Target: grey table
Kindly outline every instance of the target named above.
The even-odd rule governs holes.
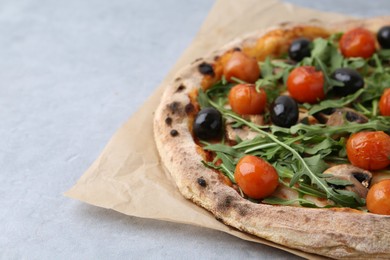
[[[194,36],[212,5],[213,0],[166,0],[162,1],[142,0],[95,0],[89,1],[69,0],[65,1],[45,0],[1,0],[0,5],[0,185],[0,259],[66,259],[199,258],[228,259],[247,258],[292,258],[289,254],[264,246],[244,241],[220,232],[190,226],[130,217],[111,211],[91,206],[63,197],[61,193],[71,187],[98,155],[113,134],[153,91]],[[353,15],[367,16],[389,14],[390,2],[386,0],[366,1],[331,0],[327,1],[289,0],[293,3],[326,11],[336,11]]]

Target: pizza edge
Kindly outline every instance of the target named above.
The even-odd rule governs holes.
[[[350,209],[315,209],[285,206],[275,206],[253,203],[243,198],[233,189],[226,185],[215,171],[204,167],[201,161],[203,159],[189,129],[189,119],[194,108],[189,96],[204,83],[205,79],[214,77],[217,72],[204,70],[202,75],[199,71],[199,64],[212,64],[225,53],[234,48],[246,49],[249,45],[253,50],[261,38],[263,44],[262,48],[268,51],[255,54],[264,56],[274,52],[279,45],[287,45],[288,39],[303,32],[307,36],[315,37],[319,34],[341,31],[360,26],[375,31],[380,27],[386,24],[390,24],[390,18],[381,17],[364,20],[351,20],[326,26],[318,22],[306,24],[285,24],[252,34],[233,41],[204,59],[199,59],[181,70],[174,79],[168,84],[155,113],[154,122],[154,132],[156,144],[161,157],[162,162],[169,171],[181,193],[188,199],[211,212],[219,220],[228,225],[243,231],[285,246],[307,252],[335,258],[384,257],[390,257],[390,217],[366,213]]]

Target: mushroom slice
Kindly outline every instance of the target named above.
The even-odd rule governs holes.
[[[323,173],[333,175],[327,180],[344,180],[348,181],[352,184],[345,186],[345,189],[356,193],[362,198],[366,198],[369,186],[372,178],[372,174],[368,171],[349,164],[344,164],[340,165],[337,165],[329,168]],[[333,185],[338,186],[339,185]]]
[[[237,137],[242,140],[247,140],[252,139],[258,135],[258,133],[252,131],[245,127],[241,128],[234,128],[229,124],[227,124],[225,128],[226,137],[229,141],[234,142],[236,142],[237,138]]]
[[[265,125],[264,118],[264,116],[262,115],[242,115],[243,118],[250,121],[255,124],[260,125],[260,126]]]
[[[246,126],[242,126],[234,129],[232,125],[234,121],[227,121],[226,124],[225,128],[226,136],[229,141],[236,142],[237,138],[237,137],[242,140],[247,140],[252,139],[258,135],[258,133],[251,130],[247,127]],[[247,120],[250,121],[255,124],[260,125],[264,125],[264,116],[262,115],[243,115],[242,117]]]
[[[362,114],[350,108],[339,108],[341,109],[336,109],[329,117],[326,123],[326,125],[333,126],[338,126],[342,125],[346,123],[346,121],[351,122],[364,123],[368,122],[368,119]]]
[[[313,125],[319,122],[314,116],[310,115],[309,116],[308,110],[303,108],[299,108],[299,115],[298,122],[301,123],[309,125]]]

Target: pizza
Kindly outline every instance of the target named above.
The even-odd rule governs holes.
[[[288,247],[333,258],[390,258],[390,18],[376,18],[332,24],[313,23],[301,24],[286,23],[236,39],[211,54],[196,60],[181,70],[167,86],[154,116],[155,141],[163,163],[183,196],[212,213],[217,220],[237,229]]]

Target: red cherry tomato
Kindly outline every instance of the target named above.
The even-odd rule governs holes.
[[[325,97],[324,90],[324,77],[322,71],[316,71],[314,67],[310,66],[302,66],[296,68],[292,70],[288,77],[287,82],[287,87],[289,92],[292,97],[299,102],[304,103],[304,102],[313,103],[317,102]]]
[[[238,84],[231,89],[228,96],[229,103],[233,111],[237,113],[242,115],[255,114],[259,114],[263,112],[265,108],[267,99],[266,92],[262,89],[260,89],[260,92],[256,92],[255,85],[251,84]]]
[[[375,53],[376,49],[375,45],[376,41],[374,36],[371,32],[366,29],[362,28],[356,28],[351,30],[344,33],[339,42],[339,47],[344,57],[356,57],[369,58]]]
[[[381,115],[386,116],[390,116],[390,88],[388,89],[386,89],[382,95],[379,102],[379,107]]]
[[[240,159],[236,167],[234,175],[237,183],[242,190],[248,197],[256,199],[261,199],[266,197],[270,195],[274,192],[278,185],[278,175],[274,167],[267,162],[262,159],[255,156],[250,155],[246,155]]]
[[[348,139],[346,147],[347,153],[348,158],[352,164],[358,167],[368,170],[378,170],[386,168],[390,163],[390,136],[385,133],[381,131],[375,131],[371,132],[361,132],[354,134]]]
[[[260,76],[260,71],[259,66],[256,59],[250,57],[246,55],[240,51],[236,51],[232,53],[230,58],[224,66],[223,70],[223,74],[227,80],[231,82],[233,77],[237,78],[248,83],[254,83]]]
[[[366,200],[367,209],[371,212],[376,214],[389,215],[390,215],[390,179],[386,179],[379,182],[375,184],[369,189]]]

